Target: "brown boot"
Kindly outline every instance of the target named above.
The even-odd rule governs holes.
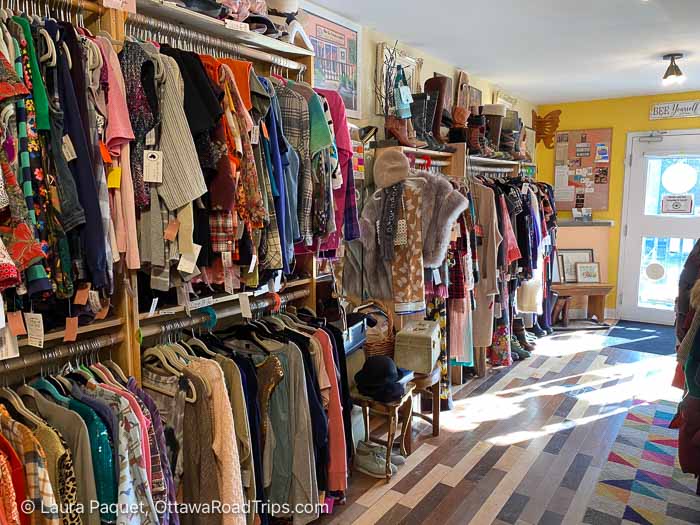
[[[424,142],[416,139],[412,139],[409,137],[408,126],[408,119],[403,119],[393,116],[387,116],[385,119],[385,131],[387,138],[392,137],[398,140],[401,145],[409,147],[420,148],[424,148],[427,144]]]
[[[512,325],[513,334],[517,339],[520,344],[526,351],[531,352],[535,351],[535,345],[528,340],[526,335],[526,331],[523,323],[521,319],[514,319]]]

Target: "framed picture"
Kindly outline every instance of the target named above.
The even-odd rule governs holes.
[[[314,87],[336,91],[341,95],[346,107],[347,116],[351,118],[362,118],[362,81],[359,60],[361,53],[362,29],[360,25],[318,6],[305,2],[301,3],[303,10],[299,19],[314,48],[315,53],[314,64]]]
[[[593,249],[560,249],[558,252],[561,258],[561,262],[560,269],[562,273],[564,283],[578,283],[576,271],[576,263],[593,263]]]
[[[402,65],[408,85],[413,93],[419,93],[423,91],[421,83],[421,72],[423,64],[423,59],[409,56],[398,47],[394,48],[395,43],[380,42],[377,44],[376,57],[375,86],[375,115],[385,116],[385,111],[384,102],[388,99],[388,108],[394,108],[393,95],[393,90],[387,94],[386,91],[387,64],[390,60],[392,52],[396,51],[394,66]]]
[[[513,109],[517,104],[517,98],[511,96],[502,91],[498,90],[493,92],[492,97],[492,104],[501,104],[505,105],[509,109]]]
[[[472,86],[469,86],[469,102],[470,106],[477,106],[477,107],[482,105],[482,91]]]
[[[598,262],[591,262],[589,263],[576,263],[576,275],[578,283],[600,283],[600,267]]]

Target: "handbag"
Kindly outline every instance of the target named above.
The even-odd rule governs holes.
[[[399,65],[396,65],[397,70],[394,85],[394,100],[396,112],[396,116],[402,119],[407,119],[411,117],[411,112],[410,105],[413,101],[410,87],[408,85],[403,67]]]

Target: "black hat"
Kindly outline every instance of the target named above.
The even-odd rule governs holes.
[[[398,368],[392,359],[387,356],[371,356],[365,362],[362,369],[355,375],[355,379],[359,392],[378,401],[387,402],[399,400],[405,393],[404,386],[400,381],[410,372],[404,369]]]

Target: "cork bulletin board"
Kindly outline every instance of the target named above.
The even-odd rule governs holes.
[[[592,129],[561,131],[556,132],[555,153],[555,200],[557,209],[590,208],[594,211],[607,210],[609,197],[612,133],[611,127],[602,129]]]

